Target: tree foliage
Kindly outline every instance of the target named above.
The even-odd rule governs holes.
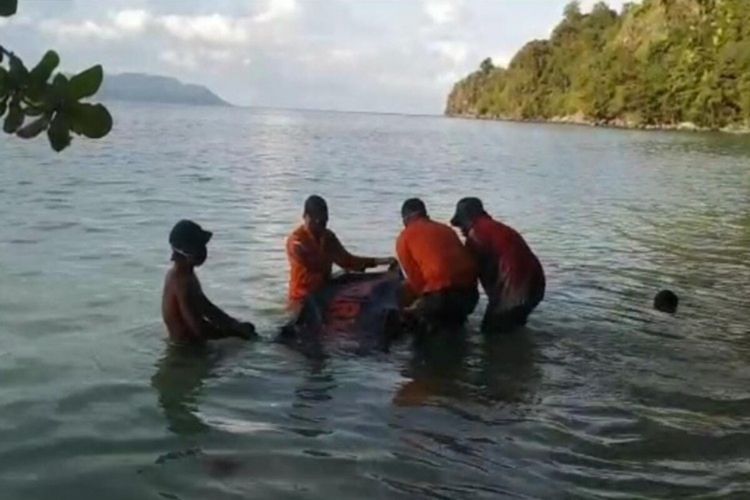
[[[548,40],[530,42],[517,53],[507,68],[482,66],[455,86],[449,97],[446,112],[451,115],[476,116],[492,118],[545,120],[575,117],[576,121],[632,126],[676,126],[687,121],[704,128],[743,127],[750,125],[750,9],[746,0],[643,0],[641,4],[627,3],[619,14],[602,2],[597,3],[589,14],[582,14],[577,1],[565,7],[564,17]]]
[[[66,148],[71,142],[73,134],[95,139],[105,137],[112,129],[112,117],[103,105],[82,102],[97,92],[103,80],[102,66],[97,65],[69,78],[61,73],[54,74],[61,61],[56,51],[48,51],[30,71],[21,59],[4,47],[0,45],[0,118],[4,132],[26,139],[35,137],[46,131],[51,147],[58,152]],[[8,17],[16,13],[18,0],[0,0],[0,16]]]

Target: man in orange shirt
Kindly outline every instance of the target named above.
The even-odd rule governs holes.
[[[478,301],[477,278],[477,269],[471,255],[461,242],[454,230],[448,226],[431,220],[422,201],[415,197],[404,202],[402,209],[402,217],[405,228],[398,237],[396,248],[398,258],[406,276],[406,295],[417,299],[405,310],[414,314],[429,325],[449,324],[451,325],[462,324],[475,308]]]
[[[326,201],[320,196],[312,195],[305,201],[303,217],[305,222],[288,236],[286,244],[287,257],[290,265],[289,304],[291,310],[298,311],[307,297],[321,289],[331,277],[333,263],[346,270],[351,271],[361,271],[382,265],[390,265],[396,261],[392,258],[378,258],[354,256],[346,250],[333,232],[327,228],[328,218],[328,209]]]

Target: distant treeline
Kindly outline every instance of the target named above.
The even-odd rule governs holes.
[[[750,0],[644,0],[641,4],[627,3],[619,14],[601,2],[588,14],[582,14],[577,1],[565,7],[564,18],[548,39],[529,42],[514,57],[507,68],[495,67],[491,59],[484,60],[479,69],[455,85],[448,99],[446,113],[450,115],[500,119],[565,121],[633,127],[675,127],[688,122],[700,128],[746,128],[750,123]]]

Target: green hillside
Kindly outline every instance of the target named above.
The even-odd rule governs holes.
[[[600,2],[587,14],[582,14],[576,1],[566,7],[563,20],[552,32],[550,39],[530,41],[515,55],[507,68],[495,67],[489,59],[482,62],[479,69],[455,85],[448,99],[446,114],[453,116],[521,120],[545,120],[633,127],[653,127],[674,128],[686,125],[712,129],[745,128],[750,124],[750,0],[645,0],[639,4],[627,4],[619,14]]]

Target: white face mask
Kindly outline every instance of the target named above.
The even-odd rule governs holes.
[[[191,253],[172,246],[172,251],[192,261],[194,265],[198,266],[202,265],[205,261],[207,257],[207,249],[205,246],[201,248],[197,249],[195,253]]]
[[[194,256],[189,253],[179,249],[179,248],[178,248],[174,246],[171,247],[173,251],[174,252],[187,258],[193,258]]]

